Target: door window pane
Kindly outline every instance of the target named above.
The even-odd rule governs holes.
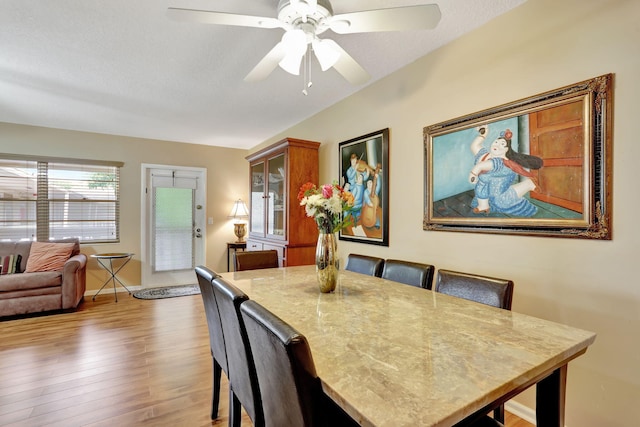
[[[170,188],[154,187],[153,225],[154,229],[154,260],[152,264],[155,272],[174,270],[189,269],[194,268],[193,228],[194,220],[193,216],[194,190],[187,188]]]

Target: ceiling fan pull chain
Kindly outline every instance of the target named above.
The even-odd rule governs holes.
[[[308,45],[307,55],[308,77],[308,82],[307,86],[309,89],[312,85],[311,75],[312,71],[311,72],[312,65],[311,60],[312,62],[312,57],[311,53],[312,47],[311,49],[311,44]]]
[[[306,86],[307,76],[307,62],[304,57],[303,60],[303,87],[302,91],[303,95],[307,96],[308,94]]]
[[[306,83],[305,85],[306,77],[306,62],[304,67],[305,69],[304,73],[305,77],[303,79],[303,85],[302,94],[306,96],[308,95],[308,93],[306,89]]]
[[[307,51],[303,60],[303,88],[302,92],[305,96],[309,95],[307,89],[312,86],[311,75],[311,47],[310,43],[307,47]]]

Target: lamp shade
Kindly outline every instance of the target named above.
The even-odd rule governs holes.
[[[248,209],[245,203],[239,198],[234,204],[228,218],[233,219],[248,219],[249,215]]]
[[[319,62],[321,66],[322,71],[325,71],[335,65],[338,60],[340,56],[340,51],[335,48],[335,41],[333,44],[331,39],[322,40],[317,38],[313,40],[312,44],[315,55]]]
[[[279,63],[280,67],[287,72],[294,75],[299,75],[301,63],[307,49],[307,37],[303,31],[299,29],[294,30],[290,30],[284,33],[281,43],[286,53],[283,59]]]

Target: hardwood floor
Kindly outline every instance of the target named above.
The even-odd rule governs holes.
[[[227,382],[223,375],[222,395],[218,420],[210,421],[212,370],[207,328],[200,295],[158,300],[140,300],[121,293],[116,304],[112,294],[99,295],[95,302],[88,297],[77,312],[0,321],[0,426],[163,426],[207,426],[228,424]],[[507,413],[507,427],[534,427]],[[242,426],[251,426],[245,413]]]
[[[536,427],[532,424],[506,411],[505,412],[505,427]]]

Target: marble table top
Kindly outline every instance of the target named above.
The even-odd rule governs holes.
[[[513,312],[499,309],[419,288],[342,270],[336,292],[329,294],[319,293],[314,265],[227,273],[221,275],[307,337],[324,391],[364,426],[450,426],[510,392],[559,367],[583,353],[595,339],[595,333]]]

